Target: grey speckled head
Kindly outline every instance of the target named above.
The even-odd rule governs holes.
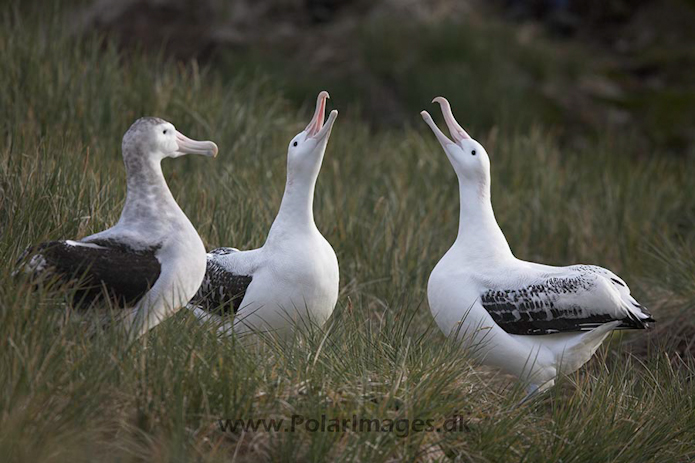
[[[175,132],[174,126],[161,118],[153,117],[142,117],[135,121],[124,135],[122,143],[122,149],[124,158],[127,162],[129,157],[141,157],[159,150],[158,149],[158,132],[163,132]],[[161,127],[161,130],[156,130]]]
[[[157,117],[141,117],[134,122],[130,127],[124,136],[124,138],[128,138],[129,136],[133,136],[140,132],[149,130],[158,125],[168,123],[165,120]]]
[[[216,156],[218,150],[216,145],[209,141],[196,141],[188,138],[176,130],[172,124],[160,118],[154,117],[143,117],[134,122],[123,137],[122,147],[125,165],[140,163],[136,159],[148,159],[157,161],[167,157],[176,157],[186,154],[199,154],[209,156]]]
[[[157,234],[164,222],[164,210],[168,208],[175,215],[179,214],[180,210],[171,196],[161,171],[161,159],[168,157],[176,157],[187,154],[197,154],[209,156],[216,156],[218,149],[213,142],[191,140],[176,130],[172,124],[162,119],[154,117],[144,117],[135,121],[123,137],[122,146],[124,163],[126,167],[127,187],[126,203],[119,223],[130,227],[147,229],[149,233]]]

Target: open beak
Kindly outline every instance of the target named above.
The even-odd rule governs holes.
[[[337,111],[333,110],[330,114],[327,123],[324,125],[325,112],[327,99],[330,97],[327,91],[321,91],[318,96],[314,115],[311,121],[305,130],[307,133],[307,138],[316,138],[320,140],[329,133],[334,122],[337,116]]]
[[[427,111],[423,110],[420,114],[424,120],[434,133],[436,137],[442,146],[445,147],[450,144],[454,144],[438,127],[434,122],[431,116]]]
[[[183,154],[195,154],[207,156],[216,157],[218,153],[218,147],[213,141],[197,141],[189,138],[177,131],[176,132],[176,139],[178,146],[178,153]]]
[[[448,127],[452,137],[456,141],[451,141],[437,126],[430,115],[427,111],[422,111],[420,114],[432,130],[442,146],[446,146],[448,144],[454,144],[460,141],[471,138],[462,127],[458,124],[453,115],[449,102],[443,97],[437,97],[431,102],[435,103],[439,103],[447,126]]]
[[[321,129],[316,135],[315,138],[320,141],[328,138],[332,129],[334,123],[337,118],[338,114],[338,110],[332,110],[329,115],[328,119]]]

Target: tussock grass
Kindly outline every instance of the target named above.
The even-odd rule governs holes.
[[[511,379],[473,366],[457,346],[440,335],[427,309],[425,290],[429,272],[454,239],[459,218],[455,175],[425,126],[372,132],[333,89],[331,104],[341,110],[317,187],[315,209],[318,226],[336,249],[342,269],[340,305],[325,328],[304,330],[289,341],[217,339],[213,331],[183,312],[159,326],[144,341],[129,345],[117,329],[90,335],[64,311],[65,294],[37,292],[11,276],[12,264],[26,246],[50,239],[77,238],[108,227],[117,220],[126,191],[119,140],[132,121],[143,114],[163,116],[191,137],[215,139],[222,151],[215,161],[190,157],[164,163],[171,190],[210,248],[222,245],[249,248],[261,245],[277,210],[284,185],[286,142],[307,123],[312,94],[303,108],[292,107],[269,82],[241,73],[231,81],[210,70],[136,52],[119,52],[103,38],[70,39],[55,13],[36,21],[11,11],[2,15],[0,31],[0,254],[0,452],[4,461],[447,461],[688,461],[695,458],[695,366],[688,353],[660,344],[643,344],[638,357],[625,353],[624,337],[615,336],[601,355],[539,400],[517,407],[523,393]],[[530,129],[511,125],[474,135],[489,148],[493,165],[493,198],[497,216],[517,256],[554,264],[597,263],[621,273],[665,326],[693,307],[695,296],[692,247],[695,242],[695,168],[689,159],[673,159],[657,151],[643,153],[639,138],[626,134],[606,134],[587,146],[566,147],[540,125]],[[318,417],[432,421],[438,427],[455,415],[462,428],[456,432],[312,432],[220,431],[218,419]],[[647,337],[640,332],[628,340],[644,343]],[[687,316],[678,325],[693,325]],[[526,111],[523,104],[509,111]]]

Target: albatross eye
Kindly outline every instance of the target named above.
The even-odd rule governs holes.
[[[166,128],[163,132],[163,134],[166,134],[167,133],[167,129]]]
[[[298,146],[298,142],[296,141],[294,141],[293,144],[294,147]]]
[[[474,157],[476,154],[476,150],[472,150],[471,153]]]

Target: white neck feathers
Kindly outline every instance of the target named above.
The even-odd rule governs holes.
[[[318,165],[309,170],[292,170],[288,164],[288,174],[284,193],[279,211],[268,235],[267,243],[291,235],[318,232],[313,215],[313,204],[315,187],[322,159],[317,159]]]
[[[490,182],[486,179],[478,183],[459,178],[460,206],[460,214],[458,235],[453,247],[459,253],[470,259],[481,258],[479,259],[514,257],[505,237],[496,220],[492,206],[490,191]]]

